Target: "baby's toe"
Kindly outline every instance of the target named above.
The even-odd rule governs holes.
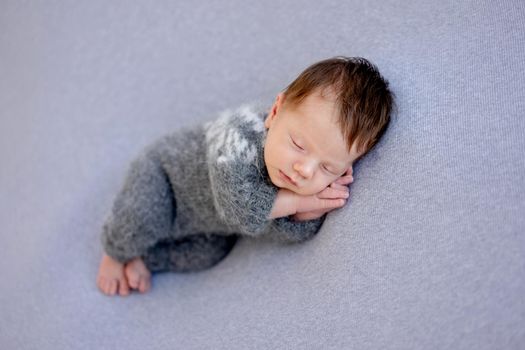
[[[117,291],[118,285],[118,284],[117,280],[113,280],[111,281],[110,290],[110,295],[115,295]]]
[[[146,293],[149,289],[149,282],[147,277],[146,276],[142,276],[140,280],[140,282],[139,291],[142,293]]]
[[[127,282],[125,278],[121,278],[119,281],[119,291],[121,296],[127,296],[129,293],[129,287]]]
[[[103,278],[101,282],[101,289],[104,294],[109,295],[110,289],[110,280]]]
[[[145,292],[144,288],[145,290],[144,281],[144,277],[141,277],[139,281],[139,288],[138,288],[141,293],[144,293]]]
[[[129,275],[128,276],[128,281],[129,287],[133,288],[134,289],[138,289],[139,287],[139,276],[133,275],[135,274],[131,274]]]

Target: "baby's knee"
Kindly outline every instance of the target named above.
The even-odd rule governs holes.
[[[175,272],[191,272],[198,271],[210,268],[216,265],[226,257],[232,250],[238,239],[238,235],[200,234],[183,237],[176,240],[172,240],[161,242],[151,249],[144,258],[145,263],[151,271],[160,271],[167,270]]]

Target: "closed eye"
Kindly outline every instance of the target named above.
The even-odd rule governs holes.
[[[326,168],[327,167],[323,165],[323,169],[324,169],[329,173],[333,175],[337,175],[336,174]]]
[[[291,136],[290,138],[291,140],[295,147],[296,147],[301,150],[305,150],[295,142]],[[332,175],[336,175],[335,173],[331,171],[324,165],[321,167],[327,172]]]
[[[297,144],[296,143],[293,139],[294,138],[291,138],[292,142],[295,146],[301,150],[305,150]]]

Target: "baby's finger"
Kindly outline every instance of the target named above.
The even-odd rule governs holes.
[[[306,221],[316,219],[322,216],[327,210],[320,210],[318,211],[313,211],[302,213],[297,213],[293,215],[294,220],[299,221]]]
[[[337,190],[342,191],[348,192],[349,190],[348,186],[344,185],[338,184],[335,182],[331,184],[330,187]]]
[[[331,187],[327,187],[322,191],[318,193],[317,197],[321,199],[336,199],[340,198],[345,199],[349,197],[348,189],[346,187],[346,190],[340,189],[335,189]]]
[[[346,203],[346,199],[324,199],[322,202],[322,208],[325,209],[333,209],[341,207],[345,205]]]
[[[353,182],[354,180],[352,175],[347,175],[349,176],[345,176],[341,177],[334,182],[341,185],[347,185]]]

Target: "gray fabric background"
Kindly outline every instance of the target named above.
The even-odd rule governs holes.
[[[131,1],[0,1],[0,330],[1,349],[397,349],[523,349],[525,343],[525,7],[522,1],[345,1],[263,1],[149,2]],[[99,242],[100,227],[132,158],[144,146],[167,131],[213,118],[220,110],[254,100],[270,104],[277,93],[310,63],[340,54],[365,57],[376,63],[398,97],[399,113],[381,143],[356,165],[350,200],[344,208],[330,214],[316,239],[291,247],[249,239],[239,242],[229,257],[211,270],[190,274],[158,274],[153,277],[153,290],[147,295],[134,294],[128,298],[102,296],[94,284],[102,251]]]

